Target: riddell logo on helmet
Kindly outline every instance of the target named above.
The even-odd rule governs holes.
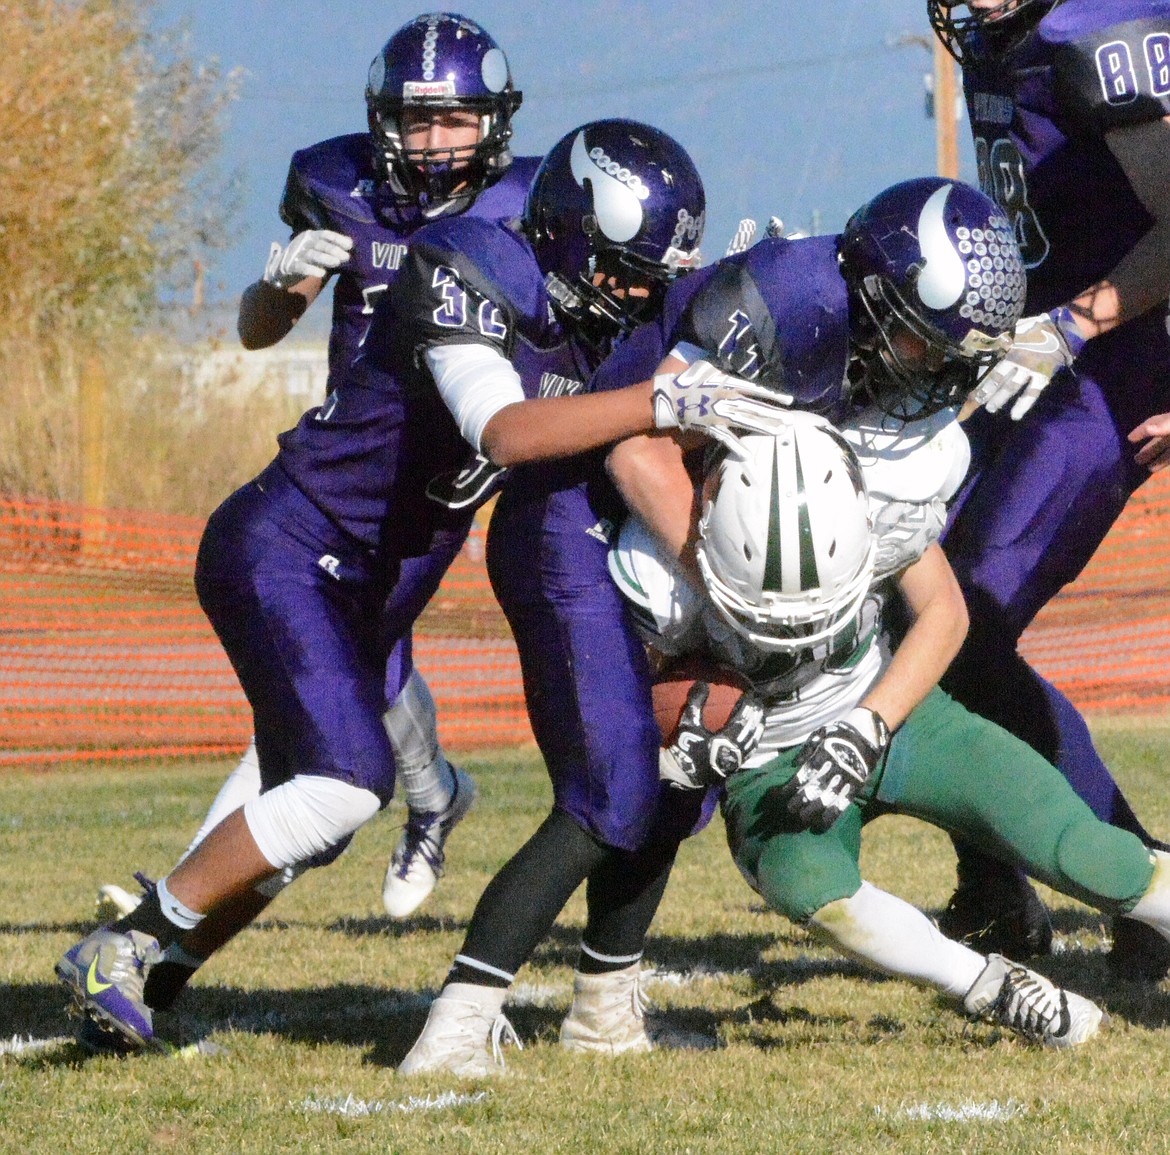
[[[613,160],[599,147],[594,147],[589,152],[589,157],[597,167],[626,186],[641,200],[647,199],[650,195],[649,190],[643,183],[638,175],[623,167]]]
[[[403,85],[403,97],[408,99],[456,95],[455,82],[450,80],[442,81],[406,81]]]

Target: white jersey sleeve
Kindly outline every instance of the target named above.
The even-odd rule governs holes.
[[[610,573],[626,601],[636,627],[643,641],[665,655],[672,657],[692,652],[702,646],[701,618],[705,599],[685,578],[678,564],[637,516],[629,515],[623,524],[608,557]]]
[[[493,416],[508,405],[523,401],[525,397],[519,375],[503,353],[488,344],[458,343],[427,348],[425,358],[439,393],[454,418],[465,440],[478,452],[482,452],[482,438],[486,426]]]
[[[865,410],[841,429],[856,452],[864,473],[869,498],[871,519],[878,542],[875,578],[880,579],[900,572],[919,558],[939,537],[947,519],[946,503],[960,487],[970,465],[970,444],[952,408],[918,422],[904,423],[888,417],[875,409]]]

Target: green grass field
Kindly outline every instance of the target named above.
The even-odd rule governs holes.
[[[1104,963],[1105,927],[1097,913],[1050,893],[1061,952],[1041,964],[1045,973],[1104,1003],[1113,1018],[1108,1031],[1077,1054],[1039,1051],[984,1025],[970,1025],[928,992],[862,973],[763,908],[730,863],[718,825],[685,846],[649,943],[647,961],[658,970],[647,991],[670,1023],[719,1037],[720,1050],[592,1060],[560,1053],[555,1034],[567,1005],[583,904],[579,895],[518,982],[510,1014],[526,1046],[508,1053],[509,1075],[496,1081],[398,1080],[393,1069],[419,1029],[485,882],[546,814],[550,790],[534,753],[467,758],[481,785],[481,803],[450,840],[450,873],[416,919],[395,925],[381,911],[380,884],[402,813],[396,807],[364,829],[338,864],[300,879],[259,922],[205,968],[160,1032],[177,1044],[210,1041],[218,1051],[87,1060],[72,1041],[52,963],[92,924],[94,894],[102,881],[130,887],[133,869],[164,873],[192,835],[228,766],[224,762],[0,776],[0,1151],[7,1152],[581,1152],[1149,1152],[1170,1150],[1170,990],[1111,982]],[[867,830],[863,868],[871,880],[936,913],[950,893],[954,858],[941,833],[909,820],[883,819]],[[1155,831],[1170,832],[1170,726],[1108,722],[1096,728],[1103,750]]]

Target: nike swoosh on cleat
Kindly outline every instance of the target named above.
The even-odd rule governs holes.
[[[102,982],[98,979],[96,967],[97,968],[98,959],[96,955],[91,963],[86,976],[86,989],[89,994],[96,995],[113,986],[113,982],[107,983]]]
[[[1056,338],[1049,333],[1045,333],[1038,339],[1033,335],[1029,335],[1026,339],[1022,339],[1016,342],[1022,350],[1035,353],[1048,353],[1060,351],[1060,345]]]

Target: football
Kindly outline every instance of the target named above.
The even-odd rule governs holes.
[[[711,687],[703,713],[703,721],[708,730],[717,731],[725,725],[736,704],[751,684],[746,679],[730,668],[720,665],[711,659],[700,657],[687,657],[678,660],[660,673],[652,689],[655,716],[663,737],[663,745],[669,745],[676,735],[678,724],[690,690],[696,681],[706,681]]]

